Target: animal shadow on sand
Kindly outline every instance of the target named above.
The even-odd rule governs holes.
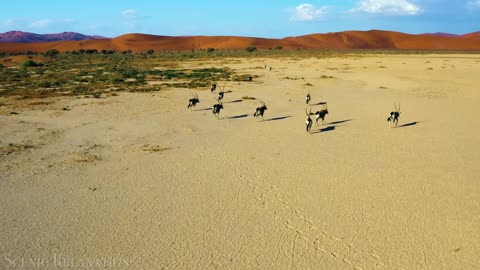
[[[274,121],[286,119],[292,117],[288,115],[288,116],[275,117],[263,120],[266,121]]]
[[[309,106],[325,105],[328,103],[326,102],[320,102],[313,104],[309,104]]]
[[[240,115],[227,117],[224,119],[239,119],[244,118],[248,116],[248,114],[242,114]]]
[[[225,102],[223,103],[236,103],[243,102],[243,100],[239,99],[237,100],[236,100]]]
[[[421,122],[417,121],[414,121],[416,122],[412,122],[400,125],[401,126],[397,126],[397,128],[408,127],[413,126]]]
[[[336,121],[328,123],[328,125],[336,125],[347,122],[354,120],[352,119],[346,119],[348,120],[344,120]]]
[[[316,134],[330,131],[334,131],[335,130],[337,126],[328,126],[324,128],[321,128],[310,133],[312,134]]]
[[[207,107],[209,108],[198,109],[194,111],[207,111],[212,110],[212,107]]]
[[[336,128],[342,126],[338,124],[340,124],[348,122],[354,120],[352,119],[348,119],[344,120],[336,121],[328,123],[326,127],[320,128],[311,132],[311,134],[316,134],[325,132],[332,131],[336,130]]]

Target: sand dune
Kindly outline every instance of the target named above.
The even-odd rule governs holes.
[[[463,37],[471,38],[480,39],[480,30],[479,32],[475,32],[463,35]]]
[[[373,30],[371,31],[351,31],[323,34],[315,34],[296,37],[289,37],[281,39],[256,38],[250,37],[214,36],[194,36],[182,37],[160,36],[140,34],[129,34],[110,39],[75,41],[68,41],[41,43],[0,43],[0,51],[10,53],[32,51],[42,52],[53,48],[63,51],[67,51],[83,49],[112,50],[122,51],[129,50],[136,52],[144,52],[149,49],[170,51],[213,48],[218,49],[242,49],[248,46],[255,46],[260,49],[267,49],[281,46],[286,49],[326,49],[335,50],[358,49],[388,49],[411,50],[480,50],[479,33],[454,37],[448,37],[424,34],[420,35],[412,35],[396,32]]]
[[[71,269],[79,268],[112,269],[480,269],[480,184],[479,90],[480,60],[477,55],[362,55],[301,59],[247,59],[181,62],[182,67],[225,67],[259,76],[252,82],[229,83],[230,93],[226,94],[221,119],[215,119],[210,110],[213,100],[210,90],[197,90],[201,101],[196,112],[185,109],[190,92],[185,89],[167,89],[153,94],[125,93],[105,99],[63,98],[41,99],[43,106],[24,105],[24,99],[0,98],[0,149],[4,155],[0,156],[0,268]],[[328,102],[327,125],[313,126],[312,135],[304,131],[305,107],[317,109],[322,106],[305,106],[304,94],[311,92],[313,103]],[[398,128],[389,128],[385,120],[395,101],[401,103],[402,113]],[[251,116],[259,103],[254,100],[242,100],[243,96],[259,97],[269,105],[263,122]],[[273,66],[273,71],[257,68],[265,64]],[[361,33],[336,37],[361,38]],[[28,267],[19,267],[23,259]],[[7,114],[15,109],[19,115]]]

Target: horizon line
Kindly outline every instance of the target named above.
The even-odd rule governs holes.
[[[26,31],[18,30],[11,30],[1,33],[0,34],[1,35],[13,32],[17,32],[29,34],[42,35],[55,35],[69,33],[80,34],[85,36],[94,37],[99,37],[99,39],[111,39],[120,37],[126,35],[132,35],[136,34],[143,35],[159,36],[172,37],[193,37],[197,36],[212,37],[243,37],[256,38],[277,39],[281,39],[293,37],[298,37],[319,34],[330,34],[350,32],[370,32],[374,31],[399,33],[411,35],[439,35],[462,36],[480,32],[480,30],[476,31],[459,34],[455,34],[448,32],[436,31],[438,32],[432,32],[418,33],[418,34],[406,32],[392,30],[378,29],[370,29],[368,30],[349,30],[326,32],[317,32],[306,34],[292,36],[274,37],[255,36],[243,35],[205,35],[201,34],[187,35],[169,35],[159,34],[140,32],[126,32],[126,33],[111,37],[112,36],[105,36],[98,34],[85,34],[80,32],[68,31],[59,32],[53,33],[45,33],[45,34]]]

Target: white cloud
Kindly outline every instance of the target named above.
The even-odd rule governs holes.
[[[19,24],[13,19],[8,19],[4,21],[3,20],[2,26],[6,28],[10,28],[15,27]]]
[[[15,18],[8,18],[0,22],[0,32],[5,31],[15,31],[13,30],[32,32],[45,32],[68,31],[73,31],[74,26],[78,23],[76,20],[71,18],[57,19],[49,18],[45,19]]]
[[[139,16],[139,14],[137,10],[133,9],[128,9],[123,11],[122,10],[121,15],[122,17],[125,25],[129,28],[130,28],[129,31],[133,31],[137,29],[141,21],[147,17],[143,17]]]
[[[480,0],[470,0],[468,4],[473,7],[480,7]]]
[[[51,19],[43,19],[42,20],[32,21],[34,22],[30,23],[30,26],[28,27],[36,29],[41,28],[45,28],[50,26],[53,22],[53,20]]]
[[[4,29],[6,31],[17,30],[25,28],[26,23],[25,20],[10,18],[5,20],[0,24],[0,28]]]
[[[131,20],[136,20],[138,18],[138,14],[137,10],[132,9],[128,9],[121,12],[122,17],[126,20],[133,21]]]
[[[0,33],[1,33],[14,30],[21,29],[19,26],[18,28],[16,22],[12,19],[5,19],[7,20],[2,20],[0,24]]]
[[[305,4],[301,4],[294,9],[291,18],[291,20],[296,21],[311,21],[319,19],[327,13],[326,9],[328,9],[326,7],[316,8],[314,5],[306,3]]]
[[[365,0],[360,2],[358,8],[351,11],[358,12],[364,12],[373,14],[390,15],[416,15],[424,11],[420,7],[406,0]],[[479,2],[480,0],[474,0]]]

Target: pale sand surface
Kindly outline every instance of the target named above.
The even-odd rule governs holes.
[[[314,59],[253,59],[201,62],[203,67],[225,67],[260,76],[249,83],[228,82],[224,108],[218,121],[208,109],[215,103],[210,91],[198,91],[201,102],[193,113],[185,109],[191,92],[187,89],[170,89],[151,94],[124,93],[105,99],[63,98],[48,105],[29,108],[0,107],[0,144],[3,154],[0,158],[0,269],[28,267],[37,269],[74,268],[147,269],[480,269],[480,55],[371,55]],[[313,127],[311,136],[305,130],[305,95],[310,90],[313,103],[328,102],[327,125]],[[259,103],[253,100],[232,103],[246,95],[260,98],[268,104],[264,123],[251,116]],[[385,121],[395,102],[401,103],[400,128],[389,128]],[[200,62],[186,62],[183,66],[196,67]],[[273,66],[272,72],[262,68],[264,64]],[[8,115],[14,109],[20,115]],[[70,111],[60,110],[68,104]],[[322,75],[335,77],[326,80]]]

